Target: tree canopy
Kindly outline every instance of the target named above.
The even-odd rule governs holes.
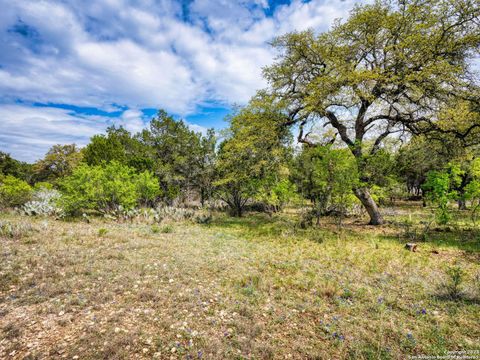
[[[432,0],[422,1],[409,0],[397,2],[380,1],[367,5],[356,6],[347,20],[343,23],[338,22],[330,31],[317,35],[312,31],[290,33],[276,39],[273,44],[279,52],[277,61],[263,71],[270,84],[270,91],[287,110],[290,119],[284,125],[297,125],[299,129],[298,141],[312,144],[309,134],[304,134],[303,128],[313,122],[319,122],[326,128],[332,128],[356,158],[361,183],[368,183],[369,179],[365,172],[365,159],[379,151],[385,138],[392,134],[402,134],[406,132],[417,134],[435,131],[450,131],[457,137],[464,138],[470,135],[480,124],[471,107],[479,98],[478,88],[472,80],[471,61],[477,52],[480,44],[480,28],[479,23],[480,9],[478,0]],[[361,184],[353,190],[369,213],[372,224],[381,224],[383,220],[377,206],[370,196],[368,187]],[[463,127],[447,128],[441,122],[454,104],[458,104],[460,98],[469,105],[460,102],[458,106],[467,106]],[[364,145],[367,139],[372,143],[367,152]]]

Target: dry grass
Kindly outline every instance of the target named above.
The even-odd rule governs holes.
[[[402,228],[395,224],[373,229],[351,220],[340,230],[332,223],[324,223],[320,229],[297,230],[288,216],[267,217],[256,214],[240,220],[217,215],[210,225],[179,223],[165,227],[94,220],[90,223],[67,222],[2,215],[1,220],[12,224],[29,224],[27,232],[11,237],[1,237],[0,296],[0,358],[27,359],[59,358],[76,359],[168,359],[172,358],[207,359],[403,359],[412,354],[444,354],[446,350],[479,349],[480,336],[478,295],[472,282],[479,270],[479,233],[463,230],[432,232],[416,254],[403,249]],[[439,295],[439,287],[445,280],[445,266],[456,264],[464,270],[463,296],[453,300]],[[398,210],[391,219],[409,215]]]

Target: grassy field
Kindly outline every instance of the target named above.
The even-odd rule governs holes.
[[[318,229],[299,230],[292,216],[285,214],[274,216],[251,214],[239,220],[217,214],[208,226],[186,221],[155,225],[144,223],[124,223],[95,219],[89,222],[69,222],[7,214],[0,215],[2,225],[0,271],[0,359],[42,359],[47,358],[94,359],[406,359],[410,355],[445,355],[447,351],[480,350],[480,233],[459,219],[459,226],[438,228],[433,225],[424,233],[430,214],[415,204],[386,210],[389,224],[381,227],[366,227],[364,220],[347,219],[341,228],[326,218]],[[408,241],[420,242],[417,253],[405,250],[403,244]],[[461,279],[456,292],[452,285],[456,273]]]

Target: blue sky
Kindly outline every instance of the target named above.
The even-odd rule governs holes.
[[[122,125],[132,132],[140,131],[160,108],[186,121],[194,130],[203,131],[210,127],[219,129],[225,126],[223,119],[233,105],[243,105],[259,89],[266,85],[261,75],[261,68],[273,62],[275,55],[269,44],[274,37],[290,31],[312,28],[317,31],[327,30],[335,18],[344,18],[357,0],[182,0],[98,0],[94,1],[72,0],[0,0],[0,130],[0,149],[21,160],[34,161],[42,157],[51,146],[58,143],[76,143],[83,147],[92,135],[103,132],[110,124]]]

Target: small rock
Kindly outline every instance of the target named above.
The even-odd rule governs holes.
[[[171,350],[172,353],[175,353],[176,351],[176,347],[172,347]]]
[[[416,252],[417,248],[417,244],[413,243],[408,243],[406,244],[405,245],[405,249],[410,250],[408,251]]]

